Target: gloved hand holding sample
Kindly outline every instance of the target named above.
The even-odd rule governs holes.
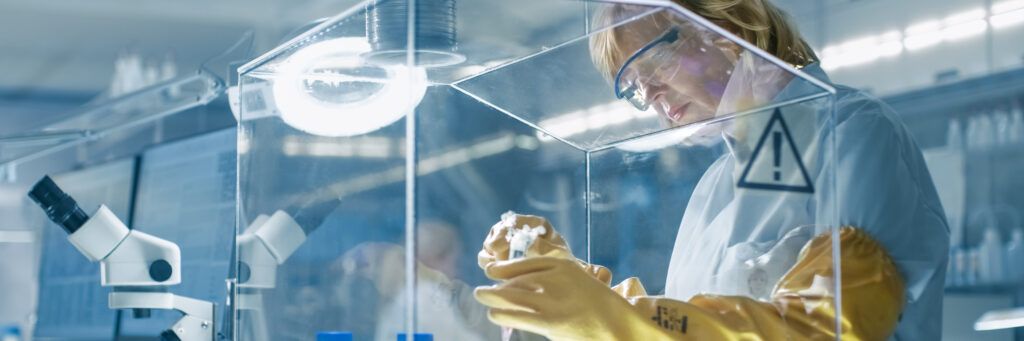
[[[509,238],[510,230],[514,228],[518,229],[524,226],[545,228],[527,251],[527,256],[547,256],[570,259],[575,259],[562,236],[555,231],[547,220],[538,216],[517,214],[513,212],[506,212],[490,229],[488,234],[478,255],[478,263],[481,268],[485,268],[492,262],[509,259],[510,242]]]
[[[478,301],[490,307],[488,317],[496,324],[537,333],[554,340],[624,340],[626,335],[638,340],[650,340],[631,330],[636,326],[647,324],[644,318],[632,308],[628,301],[614,292],[605,284],[588,274],[573,260],[552,257],[540,256],[510,261],[499,261],[486,268],[487,277],[504,282],[494,287],[478,287],[474,293]]]
[[[848,227],[838,233],[842,261],[842,313],[833,305],[835,294],[829,279],[833,272],[831,233],[817,236],[802,249],[797,262],[775,286],[769,301],[760,301],[748,297],[702,294],[685,301],[668,298],[647,296],[639,282],[630,280],[613,289],[588,275],[574,261],[550,257],[539,257],[496,262],[486,269],[487,276],[504,282],[500,285],[476,288],[475,295],[478,301],[491,308],[487,316],[495,323],[537,333],[555,340],[803,340],[836,338],[835,317],[842,317],[841,338],[856,340],[884,340],[893,332],[903,307],[903,281],[894,263],[882,247],[862,230]]]
[[[533,227],[543,227],[544,231],[533,241],[525,251],[525,257],[543,256],[574,260],[589,274],[605,284],[611,283],[611,274],[607,268],[597,265],[592,265],[576,258],[563,238],[550,224],[544,217],[517,214],[513,212],[508,212],[502,215],[502,219],[492,226],[477,257],[480,268],[485,270],[493,263],[510,259],[510,229],[520,229],[524,226]]]

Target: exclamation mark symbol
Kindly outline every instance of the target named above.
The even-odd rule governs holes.
[[[773,135],[774,159],[774,166],[776,169],[774,173],[774,181],[781,181],[781,173],[778,169],[781,163],[781,150],[782,136],[781,132],[774,132]]]

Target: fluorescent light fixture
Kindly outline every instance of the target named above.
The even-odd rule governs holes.
[[[373,143],[360,143],[356,145],[356,155],[367,158],[386,158],[390,156],[390,152],[391,150],[389,144]]]
[[[823,58],[821,62],[821,67],[826,71],[832,71],[839,68],[841,67],[838,65],[833,64],[830,59],[824,58]]]
[[[651,136],[641,138],[617,145],[615,148],[623,151],[636,153],[654,151],[675,145],[682,144],[699,132],[706,125],[701,123],[697,123],[686,126],[677,128],[672,130],[655,134]]]
[[[557,137],[565,139],[580,134],[634,121],[656,118],[658,113],[654,110],[639,111],[625,105],[619,101],[567,113],[548,119],[539,122],[539,127]],[[555,141],[552,137],[538,131],[535,136],[542,142]]]
[[[838,57],[841,53],[841,49],[837,46],[833,45],[829,46],[826,46],[822,51],[822,55],[823,59],[830,59]]]
[[[942,26],[940,22],[935,20],[915,24],[906,29],[906,37],[904,40],[904,46],[909,51],[919,50],[939,44],[942,40]]]
[[[614,110],[614,109],[607,106],[599,106],[586,111],[585,110],[588,130],[594,130],[603,128],[608,126],[620,124],[634,119],[633,115],[630,115],[624,112]]]
[[[536,150],[539,146],[539,142],[537,138],[531,136],[525,135],[520,135],[516,137],[515,142],[516,147],[525,150]]]
[[[476,160],[503,153],[511,150],[517,147],[515,134],[502,134],[498,136],[487,138],[467,146],[453,149],[439,154],[425,157],[417,163],[417,175],[423,176],[429,174]]]
[[[632,110],[633,117],[636,119],[640,119],[655,118],[658,116],[657,112],[654,110],[638,111],[640,110]]]
[[[876,48],[879,40],[877,36],[868,36],[844,42],[840,47],[843,52],[840,64],[844,66],[851,66],[863,64],[871,62],[879,58],[880,56]]]
[[[830,70],[869,63],[882,58],[892,57],[898,55],[903,51],[902,35],[899,31],[893,30],[879,35],[873,35],[849,40],[843,43],[826,47],[823,51],[823,68]]]
[[[943,20],[944,26],[942,30],[942,36],[945,41],[956,41],[979,35],[987,30],[987,23],[985,19],[986,13],[984,9],[979,8],[962,12],[948,16]]]
[[[917,51],[937,45],[943,42],[954,42],[978,36],[986,32],[990,24],[993,29],[1002,29],[1024,23],[1024,0],[1010,0],[993,4],[989,13],[982,8],[976,8],[956,13],[939,20],[930,20],[917,23],[906,28],[901,36],[900,31],[890,31],[874,36],[864,37],[825,47],[822,51],[822,67],[828,71],[872,62],[882,58],[897,56],[906,51]]]
[[[913,35],[917,35],[929,33],[939,31],[942,26],[940,21],[936,20],[931,20],[927,21],[921,22],[908,26],[905,31],[908,36]]]
[[[386,158],[395,156],[390,138],[375,136],[366,136],[344,139],[313,139],[306,137],[289,136],[283,141],[282,151],[285,155],[292,156],[331,157],[347,158],[351,157],[372,158]]]
[[[997,310],[991,311],[984,313],[975,323],[973,328],[977,331],[995,330],[1024,327],[1024,308],[1013,308],[1015,309]]]
[[[1024,9],[1024,0],[1012,0],[1008,1],[1003,1],[992,5],[992,9],[991,14],[996,15],[1001,14],[1017,10]]]
[[[919,50],[937,45],[942,41],[942,37],[941,32],[930,32],[932,33],[910,36],[904,40],[904,47],[909,51],[914,51]]]
[[[292,127],[314,135],[334,137],[359,135],[371,132],[398,121],[417,106],[426,92],[427,80],[425,69],[399,65],[383,67],[366,65],[360,57],[362,53],[370,51],[370,46],[363,37],[348,37],[326,40],[303,47],[283,61],[278,70],[279,77],[273,81],[273,95],[283,121]],[[339,100],[344,96],[326,96],[320,99],[310,85],[314,82],[336,87],[347,83],[366,92],[355,94],[356,100],[347,102]],[[371,68],[376,68],[380,76],[360,76]]]
[[[902,34],[898,31],[893,30],[884,33],[879,36],[880,43],[875,47],[878,51],[878,54],[883,57],[891,57],[899,55],[903,51]]]
[[[993,15],[990,19],[990,23],[994,29],[1001,29],[1017,25],[1024,23],[1024,8]]]
[[[984,20],[986,13],[984,9],[980,8],[969,10],[957,13],[949,16],[942,20],[946,26],[950,26],[973,21],[980,20]]]
[[[532,139],[531,137],[508,133],[486,138],[467,146],[452,149],[438,154],[425,157],[417,162],[416,170],[417,176],[423,176],[473,161],[510,151],[518,147],[519,141],[523,139]],[[405,180],[405,169],[403,165],[352,178],[347,178],[327,186],[326,190],[336,197],[342,197],[384,186],[401,182]]]
[[[902,42],[898,41],[891,41],[887,42],[883,42],[877,46],[877,50],[878,54],[882,57],[892,57],[897,56],[903,52],[903,46]]]
[[[987,22],[982,19],[965,22],[947,27],[942,30],[943,39],[948,42],[958,41],[984,33],[987,29]]]
[[[564,138],[570,136],[579,134],[584,132],[588,129],[585,117],[577,113],[565,115],[542,121],[540,124],[542,128],[556,136]]]
[[[845,42],[840,45],[840,49],[845,52],[849,52],[854,50],[867,49],[871,48],[876,44],[878,40],[877,36],[872,35],[859,38],[849,40]]]

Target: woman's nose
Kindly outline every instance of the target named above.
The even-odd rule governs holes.
[[[653,83],[648,85],[647,85],[644,93],[645,97],[644,99],[646,103],[651,104],[655,104],[654,102],[661,99],[665,97],[667,86],[661,84]]]

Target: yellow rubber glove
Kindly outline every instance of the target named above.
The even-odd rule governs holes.
[[[649,325],[626,299],[609,289],[607,285],[591,276],[573,260],[540,256],[509,261],[499,261],[486,268],[487,276],[497,279],[507,279],[505,283],[491,287],[478,287],[475,291],[475,296],[479,302],[489,307],[488,316],[491,321],[497,324],[542,335],[554,340],[616,340],[628,335],[633,339],[642,340],[639,333],[645,329],[632,330],[633,327]]]
[[[541,257],[493,263],[486,270],[489,277],[505,280],[501,285],[476,288],[476,299],[491,308],[488,316],[495,323],[533,332],[559,340],[835,340],[835,311],[832,281],[832,241],[830,233],[815,238],[803,248],[795,265],[777,284],[769,302],[734,296],[698,295],[686,302],[666,298],[639,296],[644,294],[638,281],[628,281],[611,290],[585,272],[572,261],[548,257]],[[882,247],[864,232],[854,228],[842,228],[840,232],[842,268],[842,338],[852,340],[885,340],[895,329],[903,304],[903,282],[894,264]]]
[[[513,214],[513,226],[518,227],[525,225],[533,227],[545,226],[545,233],[535,240],[526,253],[526,257],[544,256],[574,260],[587,272],[608,286],[612,277],[608,269],[602,266],[589,264],[575,257],[562,236],[556,231],[545,218],[537,216]],[[492,226],[478,254],[478,264],[481,269],[485,269],[494,262],[508,260],[509,250],[509,243],[507,239],[508,227],[506,221],[500,221]]]

